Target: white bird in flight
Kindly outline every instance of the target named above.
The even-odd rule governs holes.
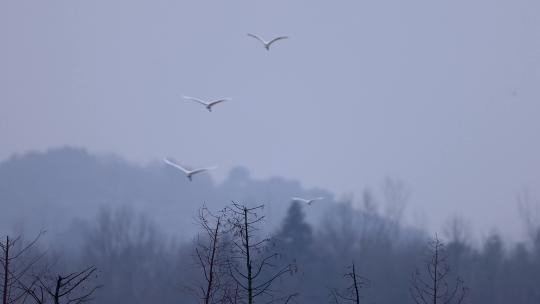
[[[212,101],[207,102],[200,99],[186,96],[182,97],[187,100],[190,100],[198,103],[206,107],[206,109],[210,112],[212,111],[212,107],[216,105],[217,104],[230,100],[230,98],[224,98]]]
[[[271,50],[270,49],[270,46],[275,42],[279,40],[286,39],[290,38],[287,36],[280,36],[269,41],[265,41],[264,39],[259,36],[254,34],[248,33],[247,35],[256,39],[262,43],[267,51]]]
[[[205,172],[211,170],[216,169],[216,167],[199,168],[197,169],[190,170],[183,167],[182,166],[167,159],[164,159],[164,162],[169,165],[174,167],[182,171],[187,177],[191,182],[192,180],[192,176],[199,173]]]
[[[297,197],[291,197],[291,200],[294,202],[299,202],[304,203],[311,206],[315,201],[322,200],[325,198],[323,197],[319,197],[308,199]]]

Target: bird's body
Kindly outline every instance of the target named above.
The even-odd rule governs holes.
[[[291,197],[291,201],[295,202],[299,202],[304,203],[311,206],[315,201],[322,200],[325,198],[323,197],[319,197],[308,199],[297,197]]]
[[[248,33],[248,36],[256,39],[263,44],[266,50],[268,51],[270,50],[270,46],[275,42],[279,40],[288,39],[288,36],[280,36],[273,39],[269,41],[264,40],[264,39],[259,36],[254,34]]]
[[[220,103],[231,100],[228,98],[224,98],[212,101],[206,101],[196,98],[192,97],[184,96],[184,99],[196,102],[206,107],[206,109],[210,112],[212,111],[212,107]]]
[[[183,172],[190,181],[192,181],[192,176],[196,174],[204,172],[215,169],[217,167],[200,168],[191,170],[187,169],[182,166],[167,159],[164,159],[164,162],[169,165],[178,169]]]

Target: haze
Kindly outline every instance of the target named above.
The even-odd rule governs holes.
[[[378,187],[385,177],[397,178],[407,184],[411,193],[407,211],[410,218],[423,218],[432,229],[454,213],[468,218],[479,235],[495,229],[505,235],[521,239],[523,231],[516,207],[516,195],[527,189],[533,198],[539,198],[540,168],[540,2],[531,0],[491,1],[337,1],[132,1],[18,1],[0,1],[0,160],[6,160],[13,154],[64,146],[84,147],[96,153],[115,154],[142,165],[170,156],[196,166],[219,165],[212,177],[222,181],[233,166],[245,166],[258,178],[277,176],[300,180],[307,187],[321,187],[339,194],[360,196],[365,187]],[[184,95],[208,98],[233,97],[230,103],[217,106],[210,114],[201,106],[180,99]],[[269,37],[286,34],[292,38],[275,44],[269,53],[245,34],[251,31]]]

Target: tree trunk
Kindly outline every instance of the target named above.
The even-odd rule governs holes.
[[[438,249],[439,244],[437,243],[435,248],[434,267],[434,273],[433,280],[434,278],[433,293],[433,304],[437,304],[437,293],[438,285],[437,287],[438,281],[438,255],[439,247]]]
[[[60,295],[60,289],[62,282],[62,278],[63,277],[59,276],[58,277],[55,290],[54,299],[54,304],[58,304],[61,302],[59,301]]]
[[[3,295],[3,304],[8,304],[8,287],[9,259],[10,259],[9,254],[10,245],[9,242],[9,236],[6,236],[6,243],[5,250],[4,255],[5,253],[4,260],[4,274]]]
[[[253,288],[252,283],[253,283],[251,262],[250,255],[249,235],[248,218],[248,211],[246,207],[244,207],[244,223],[245,237],[246,259],[247,272],[248,286],[248,302],[249,304],[253,304]]]
[[[209,276],[207,288],[205,298],[205,304],[210,304],[210,299],[211,293],[213,286],[213,271],[215,260],[215,256],[217,248],[219,227],[220,225],[220,218],[218,217],[216,225],[216,228],[214,232],[214,236],[212,244],[212,251],[210,263]]]
[[[352,265],[353,277],[355,292],[355,300],[356,304],[358,304],[360,303],[360,299],[358,285],[355,269],[355,267],[354,262]]]

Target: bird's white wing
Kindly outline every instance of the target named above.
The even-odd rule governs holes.
[[[182,97],[187,100],[193,101],[201,104],[205,106],[208,106],[208,103],[200,99],[186,96]]]
[[[267,43],[269,44],[267,44],[269,48],[271,44],[272,45],[275,42],[279,40],[287,39],[290,37],[286,36],[281,36],[276,38],[275,38],[269,42]]]
[[[291,197],[291,200],[294,201],[307,203],[309,201],[303,198],[295,197]]]
[[[196,174],[201,173],[207,171],[216,169],[217,167],[213,166],[215,167],[200,168],[192,170],[188,173],[192,174]]]
[[[261,43],[266,45],[267,43],[266,41],[259,36],[254,34],[248,33],[247,35],[260,41]]]
[[[307,204],[310,205],[312,205],[314,202],[325,199],[322,197],[315,197],[317,198],[312,198],[308,200],[307,199]]]
[[[213,106],[219,103],[226,102],[224,101],[228,101],[231,99],[227,98],[223,98],[223,99],[216,100],[209,103],[208,106]]]
[[[186,174],[188,174],[190,171],[180,165],[168,160],[169,159],[164,159],[164,162],[169,165],[174,167],[180,170]]]

